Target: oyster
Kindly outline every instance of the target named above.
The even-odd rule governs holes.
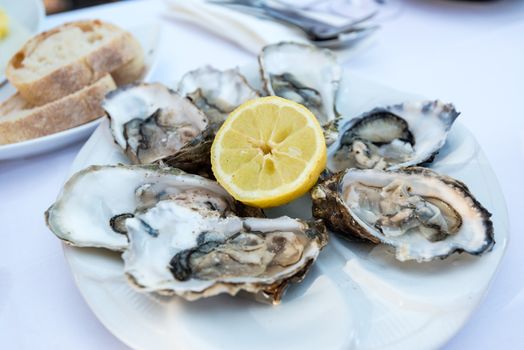
[[[464,184],[450,177],[438,174],[428,169],[419,167],[409,167],[393,171],[349,169],[334,175],[320,183],[312,191],[314,217],[324,219],[328,228],[348,238],[354,238],[393,246],[396,251],[396,259],[403,261],[408,260],[427,261],[437,258],[444,258],[455,252],[466,252],[470,254],[478,255],[491,250],[494,244],[493,225],[490,219],[491,214],[479,203]]]
[[[53,233],[68,244],[81,247],[99,247],[115,250],[124,250],[128,244],[124,220],[132,217],[137,209],[144,210],[155,205],[159,201],[169,198],[181,201],[191,202],[191,205],[208,207],[224,216],[232,213],[248,216],[263,216],[261,210],[247,207],[234,200],[223,188],[213,181],[175,169],[161,168],[155,165],[141,166],[91,166],[73,175],[65,184],[55,203],[46,211],[47,224]]]
[[[327,242],[327,233],[322,223],[306,222],[285,217],[273,219],[257,218],[243,218],[233,215],[223,215],[204,206],[197,208],[182,204],[172,200],[159,201],[156,206],[145,211],[139,212],[125,222],[130,242],[129,246],[124,253],[125,271],[135,285],[143,291],[165,294],[175,294],[191,300],[223,293],[234,295],[242,290],[255,294],[259,301],[278,303],[284,291],[290,282],[300,282]]]
[[[376,108],[358,118],[350,120],[340,128],[340,138],[329,148],[328,167],[331,171],[336,172],[348,168],[373,169],[396,169],[402,167],[416,165],[431,161],[444,144],[448,133],[459,113],[452,104],[448,104],[435,100],[403,103],[383,108]]]
[[[324,130],[327,144],[333,143],[338,138],[337,125],[339,117],[336,110],[335,101],[341,75],[341,69],[334,54],[330,50],[320,49],[310,45],[288,42],[282,42],[265,46],[259,56],[259,60],[264,87],[270,95],[276,95],[302,104],[308,108],[317,118]]]
[[[250,86],[244,76],[236,69],[232,69],[221,71],[209,66],[205,66],[196,70],[190,71],[183,76],[178,87],[178,91],[182,96],[186,96],[199,108],[204,112],[209,119],[210,123],[220,126],[229,114],[232,111],[246,101],[259,97],[259,93]]]
[[[169,156],[171,160],[170,165],[192,171],[201,167],[201,162],[209,162],[205,156],[201,156],[202,149],[195,150],[195,147],[203,147],[198,143],[205,138],[204,130],[208,127],[209,122],[207,117],[187,99],[170,90],[161,84],[153,84],[142,83],[123,87],[108,94],[102,104],[111,120],[111,128],[116,143],[123,149],[130,160],[136,164],[149,164],[163,159]],[[176,163],[178,157],[192,157],[194,162],[189,169]]]

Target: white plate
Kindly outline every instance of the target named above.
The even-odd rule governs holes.
[[[434,168],[465,182],[476,196],[493,214],[496,243],[493,251],[480,258],[467,255],[454,255],[446,260],[427,263],[399,263],[385,247],[345,242],[332,235],[330,242],[302,284],[292,285],[279,306],[262,305],[248,299],[220,296],[188,303],[177,297],[167,298],[149,294],[141,294],[132,289],[123,276],[123,266],[118,254],[98,249],[86,249],[64,246],[66,256],[79,289],[92,310],[106,327],[125,343],[136,349],[251,349],[301,349],[427,349],[440,347],[461,328],[483,297],[502,257],[507,243],[508,229],[506,208],[498,183],[478,144],[465,127],[458,123],[453,127],[447,144],[436,161]],[[355,115],[376,106],[413,99],[417,96],[384,87],[347,73],[347,79],[342,83],[339,110],[348,115]],[[111,139],[105,120],[79,153],[72,170],[77,171],[91,164],[111,164],[127,161]],[[283,208],[272,210],[273,216],[285,212],[292,216],[306,217],[310,216],[310,204],[305,197]]]
[[[89,135],[96,127],[102,119],[98,119],[73,128],[49,135],[34,139],[7,145],[0,145],[0,161],[4,160],[33,155],[53,150],[83,139]],[[152,23],[129,29],[129,31],[135,36],[142,46],[145,54],[145,59],[146,71],[144,80],[148,80],[151,76],[157,60],[157,55],[160,32],[160,24]],[[0,101],[4,101],[16,91],[9,83],[0,88]]]

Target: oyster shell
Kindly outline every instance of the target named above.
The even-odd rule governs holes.
[[[259,93],[251,87],[244,76],[236,69],[232,69],[221,71],[210,66],[205,66],[189,72],[184,75],[178,85],[178,92],[183,96],[187,97],[199,108],[206,114],[211,124],[215,124],[217,129],[232,111],[237,107],[249,100],[260,97]]]
[[[479,203],[464,184],[450,177],[438,174],[428,169],[419,167],[409,167],[392,171],[349,169],[334,175],[320,183],[312,191],[314,217],[323,219],[330,229],[346,237],[386,244],[394,247],[396,251],[396,259],[403,261],[408,260],[427,261],[437,258],[444,258],[455,252],[465,252],[475,255],[479,255],[491,250],[494,244],[493,225],[490,219],[491,214]]]
[[[202,168],[202,162],[210,162],[200,152],[204,151],[199,143],[205,139],[203,132],[208,126],[209,122],[206,116],[186,98],[160,84],[140,83],[123,87],[108,94],[102,104],[111,120],[111,127],[114,139],[134,164],[149,164],[163,159],[169,156],[171,160],[170,165],[189,171]],[[189,168],[176,162],[179,157],[185,158],[191,157],[194,161]]]
[[[99,247],[114,250],[124,250],[128,244],[124,221],[133,216],[137,209],[144,210],[155,205],[158,201],[170,198],[180,201],[185,200],[196,206],[206,206],[223,215],[234,214],[250,216],[262,216],[262,210],[247,207],[234,200],[223,188],[213,181],[175,169],[161,168],[155,165],[141,166],[119,166],[91,166],[74,174],[65,184],[56,201],[46,212],[46,222],[53,233],[68,244],[81,247]]]
[[[357,118],[351,119],[340,128],[340,138],[329,148],[328,167],[332,172],[337,172],[347,168],[373,169],[396,169],[403,167],[417,165],[431,161],[445,143],[449,131],[459,113],[452,104],[447,104],[436,100],[434,101],[424,101],[410,102],[374,109]]]
[[[336,56],[331,51],[324,49],[319,49],[311,45],[288,42],[283,42],[265,46],[259,56],[259,60],[264,87],[270,95],[276,95],[302,104],[308,108],[317,118],[324,130],[327,144],[333,143],[338,137],[337,128],[338,114],[336,110],[335,102],[341,76],[341,69],[337,62]]]
[[[130,243],[123,255],[126,273],[134,284],[142,291],[155,292],[168,295],[175,294],[191,300],[212,296],[221,293],[236,294],[241,290],[256,294],[258,301],[278,303],[284,291],[290,282],[297,282],[301,280],[327,242],[327,233],[322,223],[306,222],[285,217],[275,219],[255,218],[243,218],[233,215],[222,215],[205,207],[194,209],[171,200],[160,201],[155,207],[142,212],[137,212],[134,217],[125,220]]]

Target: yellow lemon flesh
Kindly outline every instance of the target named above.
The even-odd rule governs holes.
[[[6,13],[0,7],[0,39],[2,39],[8,35],[9,29],[8,17]]]
[[[314,115],[305,107],[295,102],[274,96],[251,100],[243,104],[231,113],[217,133],[211,149],[212,170],[217,180],[234,198],[247,204],[263,208],[276,206],[287,203],[307,192],[315,183],[326,164],[326,147],[322,129]]]

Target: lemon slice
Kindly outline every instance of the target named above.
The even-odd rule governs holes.
[[[234,198],[247,204],[263,208],[285,204],[307,192],[315,183],[326,164],[326,147],[322,129],[314,115],[305,107],[295,102],[274,96],[251,100],[243,104],[231,113],[217,133],[211,149],[211,160],[213,173],[218,181]]]

